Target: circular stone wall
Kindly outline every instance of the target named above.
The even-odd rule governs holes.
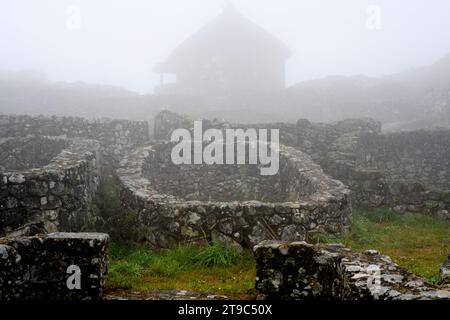
[[[99,174],[98,152],[99,146],[98,142],[93,140],[69,139],[53,137],[4,138],[0,143],[0,236],[18,236],[59,231],[79,231],[83,226],[92,199],[98,184]]]
[[[297,191],[302,191],[304,196],[313,192],[313,184],[296,191],[289,178],[289,163],[282,154],[280,161],[280,169],[276,175],[261,175],[260,166],[253,164],[214,164],[210,165],[206,164],[176,165],[171,160],[171,152],[173,144],[169,143],[153,144],[153,151],[144,160],[142,170],[143,176],[153,183],[154,187],[159,193],[171,195],[184,200],[213,201],[248,201],[252,200],[274,202],[283,202],[298,199]]]
[[[278,175],[261,177],[257,166],[244,165],[235,167],[227,165],[206,166],[200,165],[176,166],[171,163],[170,152],[173,145],[169,143],[160,143],[140,148],[124,157],[117,172],[121,185],[121,198],[125,206],[138,211],[143,226],[146,240],[158,247],[165,247],[180,243],[203,240],[226,239],[250,248],[263,240],[304,240],[308,234],[319,232],[334,233],[346,232],[349,228],[351,211],[349,200],[349,191],[342,183],[326,176],[318,165],[314,163],[308,155],[289,147],[281,146],[280,153],[280,169]]]

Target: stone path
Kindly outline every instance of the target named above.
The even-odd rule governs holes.
[[[165,290],[145,291],[141,292],[139,291],[135,291],[115,290],[113,291],[107,290],[103,296],[104,299],[109,300],[229,300],[230,298],[224,295],[216,294],[195,292],[183,290]]]

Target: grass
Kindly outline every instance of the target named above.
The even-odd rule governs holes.
[[[408,213],[403,215],[395,213],[387,209],[380,209],[368,211],[354,209],[353,213],[352,230],[348,235],[335,239],[322,236],[316,240],[323,242],[340,242],[356,251],[361,251],[369,249],[375,249],[386,255],[390,256],[392,260],[416,274],[425,278],[434,283],[438,282],[439,269],[450,250],[450,221],[445,221],[422,215]]]
[[[252,298],[254,294],[253,290],[255,275],[255,263],[251,252],[246,252],[241,253],[232,248],[227,248],[221,245],[189,246],[181,246],[175,249],[154,251],[144,246],[137,246],[112,244],[109,249],[110,267],[107,285],[109,289],[121,289],[137,291],[166,290],[176,289],[221,294],[236,298]]]
[[[255,275],[255,262],[251,251],[238,252],[232,248],[227,248],[220,245],[184,246],[168,250],[152,250],[142,245],[121,245],[114,243],[109,247],[110,268],[107,285],[108,290],[127,290],[140,292],[156,290],[186,290],[207,293],[221,294],[237,299],[255,299],[254,283]],[[385,209],[367,211],[354,209],[353,214],[352,230],[348,235],[338,238],[330,238],[322,235],[314,239],[318,242],[340,242],[356,251],[375,249],[392,258],[395,262],[432,282],[437,282],[438,278],[439,268],[450,251],[450,221],[444,221],[421,215],[413,214],[400,215]]]

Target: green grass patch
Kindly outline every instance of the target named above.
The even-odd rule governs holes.
[[[251,251],[239,252],[232,248],[228,248],[221,245],[181,246],[168,250],[153,250],[143,245],[128,245],[112,243],[109,248],[110,267],[106,289],[113,290],[149,291],[156,290],[184,290],[222,294],[238,299],[250,299],[255,297],[254,285],[255,273],[255,262]],[[315,242],[340,242],[356,251],[375,249],[392,258],[395,262],[413,272],[435,283],[438,278],[439,268],[450,250],[450,222],[416,214],[398,214],[386,209],[368,211],[355,209],[353,213],[352,232],[340,238],[332,238],[322,235],[315,238]]]
[[[248,251],[240,252],[233,248],[228,248],[219,244],[199,246],[181,246],[168,250],[153,250],[141,245],[120,245],[113,243],[109,248],[110,267],[107,284],[109,289],[128,289],[137,291],[160,290],[167,290],[174,289],[218,293],[243,298],[251,296],[253,292],[255,273],[255,264],[252,253]]]
[[[395,262],[416,274],[426,278],[432,282],[437,282],[439,274],[439,268],[450,251],[450,221],[445,221],[422,215],[409,213],[399,214],[387,209],[379,209],[371,211],[353,209],[352,230],[348,235],[338,238],[330,238],[322,235],[315,240],[319,242],[340,242],[356,251],[361,251],[369,249],[375,249],[386,255],[390,256]]]

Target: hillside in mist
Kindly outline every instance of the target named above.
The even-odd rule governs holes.
[[[149,119],[160,110],[165,108],[194,116],[221,117],[233,122],[295,121],[300,118],[307,118],[313,121],[329,122],[347,118],[370,117],[383,122],[387,128],[414,128],[450,125],[450,54],[432,65],[378,78],[367,77],[362,75],[349,77],[335,76],[301,82],[282,91],[256,95],[194,97],[177,95],[143,95],[118,87],[80,83],[71,83],[51,82],[40,73],[31,71],[17,72],[0,71],[0,113],[15,113],[73,115],[87,117],[104,117],[138,119]]]
[[[291,113],[298,108],[313,118],[318,117],[325,121],[330,121],[350,117],[371,117],[381,121],[386,124],[400,122],[404,123],[415,122],[417,126],[444,125],[449,125],[450,105],[450,54],[430,66],[410,70],[400,73],[377,78],[372,78],[363,76],[345,77],[335,76],[303,82],[288,88]]]
[[[53,82],[47,80],[45,76],[35,71],[10,72],[4,71],[0,71],[0,112],[9,113],[46,114],[80,116],[89,118],[92,117],[134,117],[139,116],[132,113],[145,109],[144,104],[140,95],[122,88],[109,86],[88,84],[80,82],[73,83]],[[126,108],[131,105],[131,109]]]

